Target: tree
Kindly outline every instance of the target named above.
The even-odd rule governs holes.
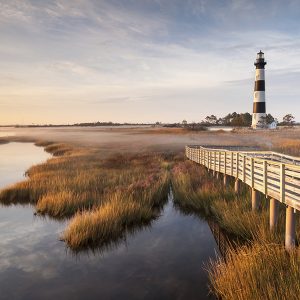
[[[217,120],[217,124],[220,125],[225,125],[225,118],[220,118]]]
[[[242,119],[243,123],[242,121],[242,126],[247,126],[247,127],[251,126],[252,120],[252,115],[250,113],[246,112],[247,113],[242,113],[241,115]]]
[[[273,123],[275,121],[274,117],[270,114],[267,114],[266,117],[266,123],[269,124]]]
[[[183,127],[186,127],[187,126],[187,122],[188,121],[184,120],[182,122]]]
[[[214,115],[209,115],[211,116],[207,116],[205,119],[205,122],[209,124],[215,124],[213,125],[217,124],[217,120],[218,120],[216,116]]]
[[[267,116],[261,116],[257,124],[257,127],[264,128],[268,127],[267,126]]]
[[[288,114],[284,116],[283,119],[283,123],[284,125],[293,126],[293,125],[295,121],[294,122],[295,117],[291,114]]]

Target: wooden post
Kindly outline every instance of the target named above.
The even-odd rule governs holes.
[[[263,164],[263,179],[264,193],[267,198],[267,183],[268,185],[267,178],[267,163],[264,159]]]
[[[251,156],[250,164],[250,168],[251,182],[251,187],[254,188],[254,160]]]
[[[284,203],[285,203],[285,166],[286,165],[282,164],[280,166],[280,201]]]
[[[228,183],[228,178],[226,172],[226,168],[227,160],[226,151],[224,151],[224,167],[223,182],[225,187],[227,187]]]
[[[277,224],[278,219],[279,203],[276,199],[272,198],[270,200],[270,218],[269,220],[270,230],[274,230]]]
[[[202,150],[203,149],[199,148],[199,164],[202,164]]]
[[[246,157],[247,156],[243,155],[243,182],[246,183]]]
[[[218,171],[220,174],[221,170],[221,153],[219,150],[218,155]]]
[[[287,251],[292,250],[295,246],[295,228],[296,214],[293,208],[289,206],[287,206],[286,211],[286,221],[285,240],[285,247]]]
[[[231,151],[230,159],[231,163],[231,170],[230,173],[232,177],[233,175],[233,152]]]
[[[239,152],[237,152],[236,155],[236,178],[239,178]]]
[[[216,151],[214,151],[214,171],[216,174]]]
[[[225,187],[227,187],[228,183],[228,175],[224,174],[223,177],[223,182]]]
[[[224,152],[224,173],[226,176],[226,171],[227,171],[226,169],[227,165],[226,167],[227,161],[226,156],[226,152]]]
[[[257,211],[259,208],[260,201],[258,200],[260,200],[259,197],[259,192],[252,187],[252,211]]]
[[[235,185],[234,186],[235,192],[236,194],[240,194],[240,181],[237,177],[235,180]]]

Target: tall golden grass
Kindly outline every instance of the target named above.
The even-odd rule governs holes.
[[[209,275],[212,285],[212,291],[222,299],[226,300],[230,300],[234,299],[239,300],[261,299],[274,300],[294,300],[299,299],[300,291],[300,261],[299,254],[295,251],[287,253],[281,244],[263,243],[259,241],[255,241],[249,246],[243,246],[235,250],[232,249],[227,255],[226,261],[220,260],[211,263],[210,268]]]
[[[79,248],[92,247],[106,243],[125,233],[128,227],[149,221],[157,215],[157,207],[167,199],[169,172],[172,156],[152,153],[114,154],[107,158],[103,158],[103,153],[93,149],[83,149],[65,144],[45,143],[38,143],[44,146],[46,150],[58,156],[49,160],[45,163],[31,167],[27,172],[28,177],[26,181],[18,183],[5,189],[0,192],[0,203],[7,205],[21,203],[30,203],[35,205],[37,213],[59,218],[73,217],[62,237],[67,243],[69,247],[75,250]]]
[[[280,139],[280,140],[276,142],[274,147],[276,151],[294,156],[300,156],[300,141],[299,139],[283,138],[285,139]]]

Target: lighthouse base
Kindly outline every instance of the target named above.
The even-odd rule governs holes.
[[[267,128],[266,117],[266,113],[253,113],[252,118],[252,126],[250,126],[254,129],[263,129]]]

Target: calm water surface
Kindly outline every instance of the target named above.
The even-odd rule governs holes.
[[[25,179],[24,174],[27,169],[34,164],[36,164],[47,160],[51,155],[45,152],[43,148],[34,146],[32,143],[10,143],[6,144],[0,145],[0,189],[8,185]]]
[[[173,207],[172,199],[169,199],[159,219],[153,222],[152,226],[128,236],[126,240],[112,249],[99,253],[82,253],[76,256],[65,249],[64,243],[57,239],[66,226],[66,222],[59,222],[44,218],[33,216],[34,209],[29,206],[22,206],[0,207],[0,299],[157,299],[209,299],[207,286],[208,282],[207,273],[202,269],[210,258],[215,258],[217,247],[207,223],[196,218],[184,215]],[[24,172],[31,164],[47,159],[48,155],[43,150],[30,144],[14,143],[0,146],[0,187],[21,179]],[[5,174],[10,174],[9,181]]]

